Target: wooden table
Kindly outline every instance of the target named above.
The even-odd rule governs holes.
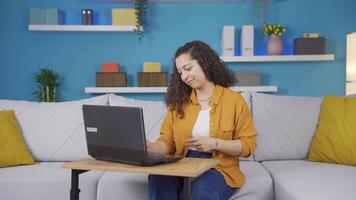
[[[79,186],[79,174],[92,170],[106,171],[115,172],[128,172],[146,174],[160,175],[177,176],[183,177],[183,200],[191,200],[191,182],[196,178],[206,171],[215,166],[219,161],[215,159],[191,158],[184,158],[174,163],[165,164],[146,167],[147,166],[138,166],[119,163],[89,159],[65,163],[62,168],[72,169],[71,181],[70,200],[79,200],[79,195],[80,191]]]

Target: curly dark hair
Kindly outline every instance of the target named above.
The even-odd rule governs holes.
[[[170,110],[176,110],[179,114],[182,119],[184,116],[184,105],[188,103],[189,101],[192,90],[192,88],[183,82],[180,75],[177,70],[177,67],[175,62],[176,58],[183,54],[189,54],[191,58],[197,60],[203,71],[207,79],[215,84],[220,85],[224,87],[228,87],[234,85],[235,81],[234,73],[230,70],[227,67],[224,63],[219,57],[217,53],[207,44],[201,41],[190,41],[176,50],[175,56],[173,60],[173,70],[168,88],[167,89],[167,93],[165,97],[165,101]]]

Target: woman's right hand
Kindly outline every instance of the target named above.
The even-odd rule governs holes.
[[[153,145],[152,144],[149,140],[146,139],[146,144],[147,152],[152,152],[152,148],[149,148]]]
[[[160,141],[154,142],[150,142],[150,141],[146,139],[146,144],[147,152],[151,153],[160,154],[166,154],[168,153],[168,149],[166,145]]]

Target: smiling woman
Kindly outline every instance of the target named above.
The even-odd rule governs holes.
[[[167,94],[165,98],[166,103],[177,110],[180,115],[184,117],[183,105],[188,102],[192,89],[197,87],[197,94],[199,99],[204,99],[212,93],[207,89],[203,88],[205,87],[212,88],[212,84],[217,84],[226,87],[232,86],[235,82],[234,73],[227,68],[224,63],[219,57],[215,51],[206,44],[200,41],[192,41],[179,48],[176,53],[175,56],[173,72],[171,76],[170,84],[167,90]],[[202,84],[206,80],[206,85]]]
[[[235,81],[233,73],[222,62],[216,52],[206,44],[200,41],[192,41],[179,48],[175,55],[173,71],[165,100],[169,108],[161,127],[159,139],[155,143],[148,142],[148,151],[153,153],[172,154],[189,157],[219,159],[219,163],[216,167],[207,171],[194,181],[191,186],[192,199],[229,199],[244,183],[244,176],[238,165],[238,156],[247,157],[253,153],[256,145],[256,134],[251,115],[244,100],[239,93],[228,89]],[[149,199],[179,199],[183,182],[182,177],[149,175]]]

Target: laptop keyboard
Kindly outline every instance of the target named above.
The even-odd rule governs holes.
[[[158,154],[149,154],[148,157],[149,160],[154,161],[160,161],[167,160],[167,156],[162,155]]]

